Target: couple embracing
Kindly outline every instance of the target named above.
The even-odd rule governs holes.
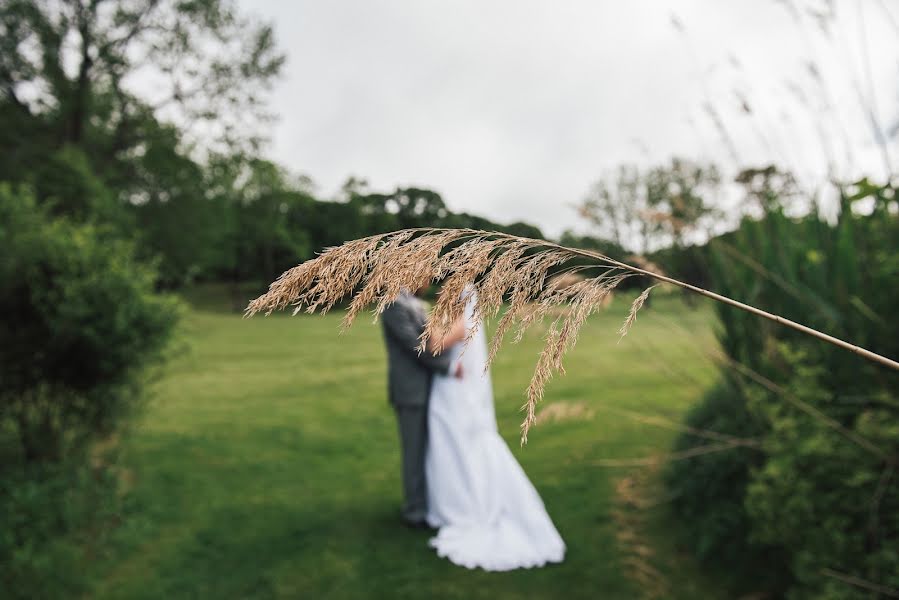
[[[461,566],[496,571],[535,567],[564,560],[565,547],[538,494],[496,429],[491,378],[486,370],[487,348],[484,327],[479,327],[463,353],[462,341],[476,325],[474,290],[467,290],[465,315],[436,346],[446,349],[435,355],[432,346],[419,354],[418,348],[428,315],[417,293],[405,291],[383,312],[382,321],[388,357],[389,399],[397,415],[401,444],[404,502],[402,516],[410,526],[440,530],[429,542],[439,555]]]

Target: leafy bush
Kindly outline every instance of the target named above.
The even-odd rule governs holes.
[[[4,472],[0,480],[0,517],[5,525],[0,531],[0,597],[21,599],[74,597],[84,595],[87,583],[83,571],[85,555],[95,550],[115,523],[122,500],[116,493],[117,471],[108,464],[96,469],[83,460],[84,456],[71,456],[61,463],[35,463],[4,465]]]
[[[97,531],[116,503],[114,469],[106,461],[89,460],[93,451],[88,442],[110,433],[136,405],[145,371],[160,356],[177,320],[178,310],[173,300],[154,293],[155,271],[135,261],[132,245],[116,238],[111,230],[51,217],[48,206],[38,206],[30,193],[0,184],[0,311],[5,316],[0,332],[0,521],[0,597],[64,597],[78,592],[82,579],[78,563],[86,541],[97,539]]]
[[[750,475],[763,461],[763,455],[754,448],[741,448],[728,451],[712,453],[691,460],[670,463],[664,474],[665,482],[673,497],[672,505],[686,531],[681,543],[704,564],[712,570],[732,573],[727,579],[738,587],[763,585],[768,589],[783,589],[790,577],[779,561],[770,560],[771,556],[784,556],[776,539],[766,544],[751,538],[751,520],[743,506]],[[709,391],[700,402],[687,413],[684,423],[695,429],[713,431],[739,438],[755,438],[765,430],[766,423],[746,409],[744,396],[738,390],[739,382],[726,377]],[[683,451],[709,442],[686,434],[676,441],[675,451]]]
[[[131,245],[107,235],[95,226],[74,224],[66,220],[50,218],[28,193],[16,192],[8,187],[0,187],[0,244],[5,249],[0,264],[0,308],[6,324],[0,332],[0,419],[12,426],[27,460],[59,459],[66,448],[97,433],[108,432],[134,402],[141,373],[152,360],[158,358],[176,322],[177,311],[173,300],[154,294],[154,271],[134,261]]]
[[[765,586],[774,591],[787,584],[786,596],[797,599],[870,597],[870,591],[846,583],[844,575],[876,585],[899,587],[899,420],[899,376],[842,350],[725,306],[719,306],[721,347],[737,369],[723,368],[722,378],[728,382],[710,392],[688,418],[689,425],[759,439],[762,452],[742,449],[672,465],[667,472],[668,485],[679,494],[673,508],[688,532],[687,541],[701,558],[713,558],[731,571],[776,574]],[[709,244],[713,289],[854,342],[888,356],[899,356],[899,321],[891,317],[899,298],[895,283],[899,270],[899,223],[895,190],[861,181],[854,195],[844,194],[836,224],[816,214],[789,219],[775,202],[760,221],[746,220],[739,230]],[[678,440],[678,450],[700,445],[692,435]],[[869,203],[865,210],[853,208],[859,202]]]
[[[854,576],[878,585],[899,589],[899,488],[895,476],[899,451],[899,424],[897,407],[887,395],[869,397],[854,409],[838,406],[842,398],[821,384],[827,379],[824,368],[817,364],[809,364],[802,354],[783,347],[783,356],[794,368],[785,392],[798,401],[825,410],[831,415],[854,413],[845,426],[845,434],[793,405],[759,395],[754,410],[770,423],[770,432],[765,437],[765,462],[751,477],[745,494],[745,511],[752,524],[751,537],[760,543],[777,544],[785,549],[796,585],[791,588],[788,597],[795,600],[819,598],[846,599],[873,597],[867,589],[850,587],[843,581],[826,574],[832,572]],[[845,435],[857,436],[860,442],[849,441]]]

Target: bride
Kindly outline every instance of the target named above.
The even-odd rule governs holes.
[[[440,531],[429,542],[439,555],[461,566],[496,571],[535,567],[563,561],[565,545],[549,517],[537,492],[497,431],[490,374],[485,371],[487,350],[484,327],[480,327],[463,352],[463,343],[449,349],[454,361],[460,360],[464,378],[436,375],[433,380],[429,399],[428,442],[425,466],[428,485],[428,524]],[[466,330],[474,327],[474,292],[469,289],[465,312]]]

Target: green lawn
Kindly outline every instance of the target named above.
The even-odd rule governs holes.
[[[393,415],[385,400],[385,361],[379,329],[364,320],[338,337],[339,315],[247,319],[208,307],[191,309],[182,325],[182,348],[156,385],[148,408],[126,438],[123,459],[132,474],[126,514],[113,538],[112,551],[95,563],[95,597],[108,598],[636,598],[642,593],[631,576],[614,515],[621,502],[615,483],[633,471],[590,464],[601,459],[638,457],[665,451],[675,433],[613,412],[619,408],[677,419],[714,378],[714,368],[700,351],[714,344],[710,309],[688,310],[677,299],[660,298],[640,316],[630,335],[619,344],[615,333],[629,305],[622,298],[586,325],[575,350],[566,360],[568,374],[552,381],[545,402],[584,403],[582,416],[538,425],[523,449],[518,444],[519,407],[540,347],[540,331],[534,330],[521,344],[504,346],[493,369],[499,428],[539,491],[569,549],[565,563],[554,567],[500,574],[469,571],[440,559],[426,545],[428,533],[406,530],[398,520],[400,493],[398,444]],[[653,563],[675,598],[709,597],[688,561],[677,554],[653,508],[638,542],[654,547]]]

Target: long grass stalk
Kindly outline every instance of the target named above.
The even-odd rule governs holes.
[[[769,320],[845,349],[867,359],[899,371],[899,362],[866,349],[793,321],[732,299],[708,290],[656,273],[651,272],[613,260],[588,250],[568,249],[574,254],[585,257],[603,260],[634,273],[650,277],[659,281],[671,284]]]
[[[818,409],[802,400],[748,366],[734,359],[719,351],[700,351],[701,355],[730,368],[738,374],[777,395],[787,402],[833,430],[846,439],[880,458],[889,460],[891,464],[895,464],[896,458],[856,432],[847,428]],[[690,334],[685,328],[668,319],[651,316],[656,322],[662,323],[682,333]]]
[[[658,273],[616,260],[595,251],[570,248],[547,241],[473,229],[420,228],[403,230],[347,242],[283,273],[264,294],[248,304],[246,316],[294,306],[295,311],[326,312],[347,296],[353,297],[343,323],[348,327],[363,309],[373,304],[376,318],[405,289],[418,289],[439,280],[443,285],[422,337],[420,351],[425,350],[429,339],[441,340],[464,311],[466,290],[472,287],[477,291],[476,315],[481,319],[496,317],[508,297],[509,305],[498,324],[488,356],[492,361],[506,333],[517,326],[516,340],[520,340],[526,328],[554,315],[523,406],[526,416],[522,425],[522,443],[526,442],[528,430],[536,421],[536,408],[554,372],[564,373],[562,356],[575,345],[580,327],[622,281],[636,274],[674,285],[796,330],[898,371],[899,362],[777,315]],[[599,275],[562,288],[547,281],[552,271],[583,269],[583,265],[567,265],[574,258],[588,258],[603,272]],[[653,285],[637,297],[619,333],[625,336]],[[556,316],[555,310],[560,307],[564,310]]]

